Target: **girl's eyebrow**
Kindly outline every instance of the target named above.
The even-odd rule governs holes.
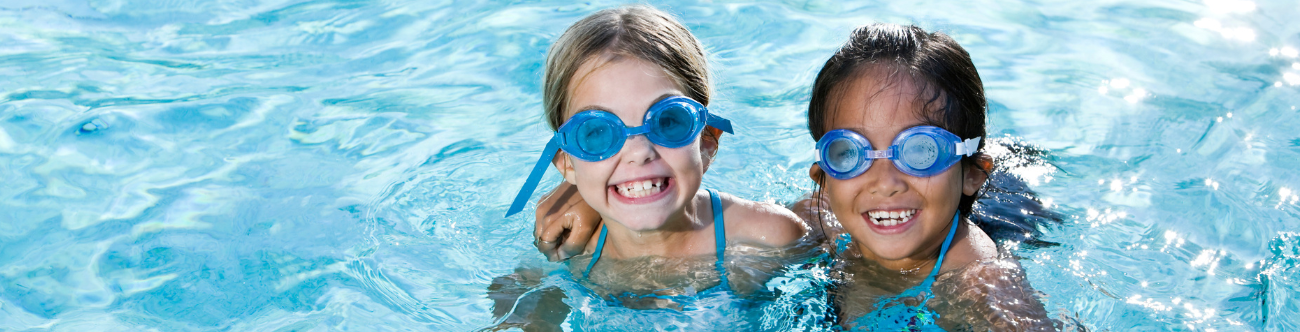
[[[667,98],[675,96],[679,96],[679,94],[670,93],[666,93],[656,98],[651,104],[652,105],[653,105]]]
[[[579,108],[579,112],[591,110],[597,110],[611,113],[615,113],[613,111],[604,107],[599,106],[595,105],[590,105]]]
[[[832,129],[848,129],[857,132],[861,134],[865,134],[869,132],[868,127],[858,126],[850,126],[846,127],[832,128]],[[928,121],[917,121],[903,126],[903,130],[904,130],[918,126],[923,126],[927,125],[939,127],[936,124],[932,124]]]
[[[579,108],[578,112],[590,110],[596,110],[613,113],[613,111],[604,107],[596,105],[590,105]],[[680,94],[672,93],[666,93],[653,100],[650,105],[653,105],[667,98],[675,96],[680,96]]]

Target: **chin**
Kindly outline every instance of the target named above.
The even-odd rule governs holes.
[[[641,216],[636,218],[630,218],[626,220],[618,220],[618,222],[628,229],[634,231],[645,231],[658,229],[663,227],[665,223],[665,218],[654,218],[652,217],[648,218],[645,216]]]
[[[674,213],[680,213],[681,209],[680,201],[681,193],[674,191],[666,191],[642,201],[626,202],[620,197],[614,197],[614,201],[622,204],[611,204],[612,213],[611,217],[626,228],[633,231],[649,231],[663,228],[674,215]]]
[[[911,248],[903,248],[903,246],[898,244],[887,244],[874,246],[870,246],[859,243],[859,245],[867,248],[874,255],[879,259],[888,260],[890,261],[903,259],[909,257],[911,253],[908,249],[913,249]]]

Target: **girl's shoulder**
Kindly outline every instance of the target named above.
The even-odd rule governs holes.
[[[963,269],[973,264],[998,260],[1000,254],[995,242],[977,226],[963,219],[962,224],[963,229],[959,229],[951,248],[945,255],[946,257],[940,272],[946,272]]]
[[[1048,318],[1045,308],[1038,298],[1017,258],[1009,252],[999,249],[994,241],[975,224],[965,223],[968,230],[958,246],[954,246],[950,252],[951,262],[945,260],[943,270],[934,284],[934,291],[942,300],[939,307],[943,325],[970,327],[974,330],[1018,330],[1027,331],[1054,330],[1052,320]]]
[[[731,243],[745,244],[763,247],[786,247],[792,245],[806,234],[808,228],[792,211],[778,204],[772,203],[751,201],[728,194],[719,192],[723,208],[727,239]]]
[[[1036,291],[1031,287],[1025,272],[1017,260],[1012,255],[999,255],[996,257],[977,261],[940,276],[934,285],[935,294],[941,298],[940,305],[936,307],[944,321],[940,324],[952,326],[962,326],[976,330],[989,330],[1050,331],[1056,329]]]

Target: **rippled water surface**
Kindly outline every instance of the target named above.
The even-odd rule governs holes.
[[[573,20],[616,3],[527,2],[486,4],[443,1],[7,1],[0,3],[0,247],[0,330],[471,330],[493,325],[487,285],[522,264],[543,264],[531,245],[530,213],[500,218],[550,132],[540,120],[540,78],[545,49]],[[813,148],[802,118],[812,77],[853,27],[875,21],[915,24],[949,33],[969,50],[984,80],[990,102],[990,136],[1007,136],[1047,150],[1049,164],[1018,173],[1065,221],[1043,227],[1041,240],[1061,245],[1014,248],[1053,317],[1095,330],[1300,330],[1300,173],[1295,171],[1300,158],[1300,8],[1292,1],[977,1],[850,3],[794,0],[781,2],[656,3],[679,17],[707,45],[719,92],[712,108],[736,122],[738,134],[727,139],[704,185],[751,199],[790,202],[813,188],[806,174]],[[655,315],[614,310],[606,316],[572,314],[570,328],[590,319],[608,322],[705,321],[717,318],[706,312]],[[542,185],[559,181],[552,171]]]

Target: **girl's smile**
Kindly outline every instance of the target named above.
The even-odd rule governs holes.
[[[626,204],[638,204],[646,202],[651,202],[663,197],[670,193],[672,182],[670,177],[664,177],[652,176],[647,178],[628,181],[609,186],[610,195],[622,202]]]
[[[862,214],[864,218],[869,221],[868,225],[876,232],[882,234],[895,234],[905,232],[907,228],[913,225],[912,221],[916,220],[915,216],[919,210],[913,209],[876,209]]]

